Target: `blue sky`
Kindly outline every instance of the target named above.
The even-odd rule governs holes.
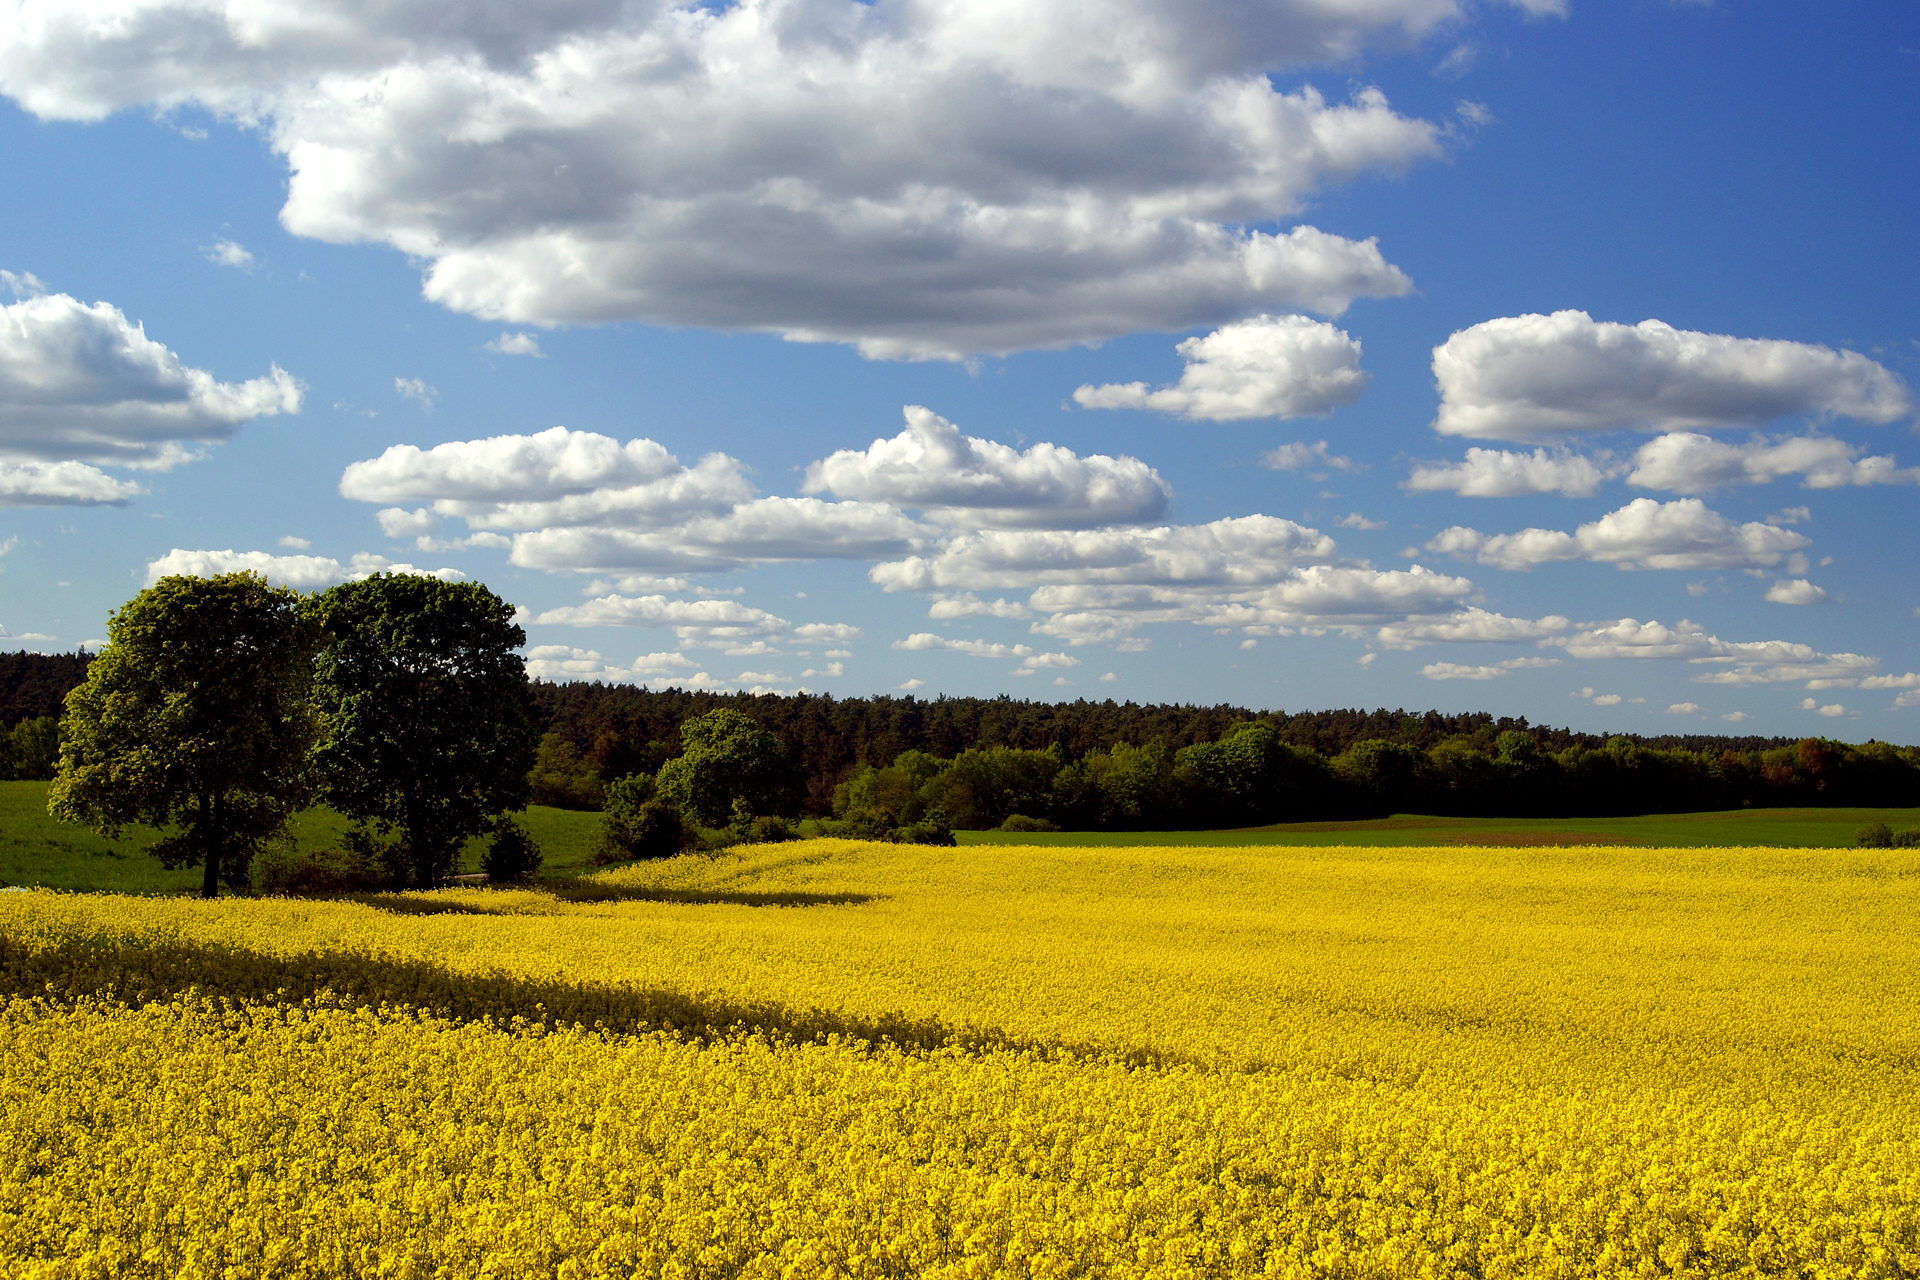
[[[252,567],[305,589],[392,565],[480,579],[523,608],[536,673],[731,688],[1488,710],[1599,731],[1776,733],[1920,740],[1912,522],[1920,483],[1920,254],[1910,230],[1920,188],[1920,16],[1911,5],[1407,0],[1078,5],[812,0],[687,7],[582,1],[507,11],[248,0],[109,0],[0,9],[0,548],[0,646],[59,650],[99,639],[110,611],[158,574]]]

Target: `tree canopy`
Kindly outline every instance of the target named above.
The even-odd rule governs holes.
[[[177,828],[152,846],[167,867],[202,866],[202,897],[215,897],[222,882],[244,888],[252,855],[313,797],[307,757],[314,731],[307,701],[316,636],[294,591],[270,588],[258,574],[238,573],[209,578],[169,577],[143,591],[114,614],[107,624],[109,643],[91,663],[84,682],[68,694],[59,768],[48,798],[51,813],[114,837],[128,823]]]
[[[423,576],[382,574],[329,589],[313,599],[311,611],[326,637],[313,686],[321,731],[315,755],[330,803],[347,816],[396,841],[386,851],[396,876],[425,888],[450,871],[464,841],[491,828],[496,816],[526,806],[536,739],[522,708],[525,632],[512,621],[513,607],[479,583],[450,583]]]
[[[728,822],[738,806],[755,815],[789,815],[796,809],[797,797],[794,774],[778,739],[740,711],[722,708],[688,720],[681,725],[682,754],[663,765],[655,779],[659,795],[705,826],[716,827]]]

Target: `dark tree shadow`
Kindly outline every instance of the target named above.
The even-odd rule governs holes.
[[[456,1021],[515,1026],[576,1027],[607,1034],[662,1032],[705,1041],[751,1033],[781,1040],[892,1045],[913,1049],[1026,1047],[991,1029],[955,1027],[939,1019],[897,1012],[869,1015],[641,986],[486,971],[459,971],[434,962],[361,949],[315,950],[283,955],[224,943],[195,942],[162,936],[102,933],[42,940],[0,933],[0,996],[29,996],[61,1002],[97,997],[134,1008],[184,995],[250,1004],[284,1005],[313,1000],[332,1005],[406,1009]]]
[[[612,885],[585,880],[569,880],[529,886],[549,893],[561,902],[578,905],[639,901],[687,905],[727,905],[787,908],[858,905],[881,899],[885,896],[852,892],[816,893],[801,891],[747,891],[668,888]],[[397,894],[355,893],[339,895],[335,900],[351,901],[383,912],[401,915],[536,915],[549,913],[519,905],[492,904],[484,891],[470,895],[418,897]]]
[[[743,891],[708,889],[677,889],[640,886],[622,886],[582,880],[546,886],[559,899],[573,903],[593,903],[627,901],[644,901],[699,905],[737,905],[753,907],[805,907],[855,905],[883,899],[884,895],[851,892],[817,893],[801,891]]]

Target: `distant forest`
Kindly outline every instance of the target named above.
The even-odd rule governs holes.
[[[65,693],[84,681],[93,655],[79,651],[71,654],[44,654],[24,652],[0,653],[0,728],[10,728],[24,721],[48,716],[58,717],[63,713]]]
[[[1394,710],[1254,711],[1244,707],[966,698],[744,694],[534,681],[526,686],[526,709],[543,742],[534,781],[537,799],[596,808],[604,782],[653,772],[680,752],[681,722],[719,708],[738,709],[777,737],[793,770],[792,811],[823,816],[874,805],[874,788],[923,798],[890,806],[906,814],[930,803],[960,826],[994,825],[1015,814],[1078,826],[1242,823],[1391,811],[1595,814],[1790,804],[1920,805],[1920,750],[1747,735],[1594,735],[1481,713]],[[0,654],[0,729],[59,714],[65,692],[85,678],[88,655]],[[889,767],[909,752],[956,763],[943,782],[893,777]]]
[[[970,748],[1061,749],[1072,759],[1121,744],[1163,742],[1173,750],[1218,739],[1235,724],[1260,718],[1271,724],[1283,742],[1333,759],[1364,740],[1384,740],[1425,752],[1451,739],[1465,739],[1490,756],[1501,733],[1518,730],[1531,736],[1542,754],[1604,746],[1610,737],[1530,724],[1525,718],[1377,709],[1261,713],[1228,704],[1209,706],[1078,701],[1055,703],[997,698],[834,697],[827,695],[734,694],[587,683],[530,683],[528,712],[538,731],[559,736],[604,780],[654,770],[679,752],[680,722],[723,706],[740,710],[776,735],[803,776],[808,812],[829,812],[834,789],[862,766],[885,767],[906,750],[949,759]],[[1758,736],[1676,735],[1628,738],[1646,749],[1747,753],[1792,746],[1797,739]]]

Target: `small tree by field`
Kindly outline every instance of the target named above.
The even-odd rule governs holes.
[[[720,709],[684,721],[680,729],[684,752],[661,767],[655,782],[657,794],[706,827],[720,827],[732,820],[737,800],[752,815],[789,814],[796,804],[796,779],[779,740],[746,715],[730,709]]]
[[[258,574],[238,573],[209,578],[167,577],[133,598],[107,622],[109,642],[91,664],[86,681],[68,694],[59,766],[48,800],[51,814],[114,838],[129,823],[179,828],[151,846],[165,867],[202,866],[202,897],[213,898],[222,882],[244,888],[252,855],[313,796],[307,755],[314,733],[307,700],[316,635],[302,618],[298,593],[269,587]]]
[[[425,888],[450,871],[464,841],[492,828],[498,815],[526,806],[536,741],[522,708],[524,631],[512,622],[513,607],[479,583],[450,583],[422,576],[382,574],[332,588],[313,599],[312,614],[326,634],[314,686],[321,733],[315,752],[329,802],[348,817],[396,840],[387,852],[397,878]]]

